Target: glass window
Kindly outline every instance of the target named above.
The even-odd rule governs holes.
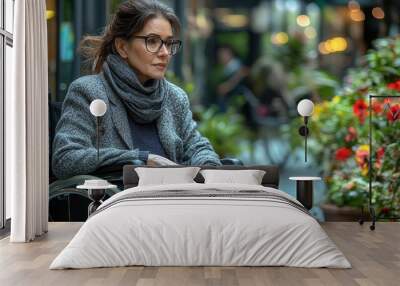
[[[72,1],[62,1],[60,4],[60,15],[57,15],[60,17],[59,36],[59,57],[58,76],[58,81],[57,100],[62,101],[67,93],[67,89],[69,85],[72,81],[76,75],[74,73],[74,59],[76,56],[76,42],[74,26],[74,7],[75,3]]]
[[[3,53],[5,40],[4,42],[4,36],[0,34],[0,228],[4,228],[4,217],[5,215],[4,210],[5,206],[4,199],[4,175],[3,164],[4,160],[3,155],[4,154],[3,149],[4,128],[3,124],[3,120],[4,116],[3,115],[4,111],[3,102],[3,89],[4,91],[3,85],[4,81],[3,68]]]
[[[13,33],[13,29],[14,11],[14,0],[5,0],[5,30],[11,33]]]
[[[7,98],[12,91],[12,89],[11,81],[13,62],[14,64],[12,49],[13,48],[7,45],[6,44],[5,53],[5,82],[4,80],[5,86],[5,95]],[[7,219],[11,217],[11,194],[9,188],[5,190],[5,218]]]
[[[57,57],[58,53],[57,52],[57,21],[58,15],[54,12],[56,12],[56,0],[46,0],[47,16],[47,22],[48,44],[48,67],[49,87],[53,101],[56,99],[56,77]]]
[[[14,9],[14,0],[0,0],[0,32],[1,30],[0,39],[0,228],[3,228],[6,219],[10,218],[11,214],[10,201],[11,195],[7,193],[4,187],[4,156],[5,152],[3,143],[4,141],[4,99],[7,94],[11,92],[11,85],[9,84],[11,81],[11,70],[13,66],[12,53],[12,38],[8,38],[9,35],[13,33]]]
[[[0,0],[0,29],[4,28],[2,27],[3,19],[3,2],[4,1]]]

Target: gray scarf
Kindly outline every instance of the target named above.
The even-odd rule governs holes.
[[[118,55],[110,54],[107,57],[103,65],[103,74],[115,93],[122,101],[126,107],[129,115],[138,123],[142,124],[149,123],[157,119],[161,114],[167,86],[164,79],[160,80],[151,80],[149,85],[144,86],[139,80],[133,69]]]

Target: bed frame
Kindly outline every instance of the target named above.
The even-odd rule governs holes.
[[[262,186],[268,187],[279,188],[279,170],[278,166],[268,165],[256,165],[246,166],[226,165],[221,166],[199,166],[202,170],[207,169],[233,170],[244,170],[251,169],[262,170],[267,171],[262,180]],[[139,178],[135,170],[136,167],[141,167],[154,168],[149,166],[125,165],[123,168],[123,181],[124,189],[132,188],[137,186]],[[198,183],[204,183],[204,179],[200,173],[193,179]],[[169,166],[157,167],[162,168],[166,167],[171,168],[177,168],[188,167],[186,166],[179,165],[177,166]]]

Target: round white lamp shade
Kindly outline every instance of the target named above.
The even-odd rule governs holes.
[[[297,110],[300,115],[304,117],[307,117],[312,115],[314,110],[314,105],[312,101],[308,99],[304,99],[300,101],[297,106]]]
[[[107,106],[103,100],[100,99],[96,99],[92,101],[90,105],[90,110],[91,114],[97,117],[101,117],[102,116],[106,113],[107,109]]]

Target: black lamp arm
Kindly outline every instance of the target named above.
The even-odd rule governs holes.
[[[304,137],[305,137],[305,162],[307,162],[307,138],[309,134],[309,130],[307,126],[308,124],[309,118],[308,116],[305,116],[303,117],[304,121],[304,125],[299,128],[299,134]]]
[[[96,141],[97,157],[97,164],[99,164],[99,145],[100,129],[100,121],[99,117],[96,117]]]

